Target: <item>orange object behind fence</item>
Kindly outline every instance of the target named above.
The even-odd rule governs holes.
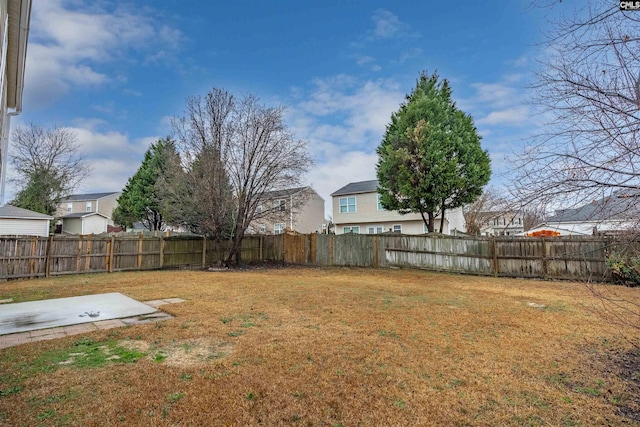
[[[534,232],[531,233],[527,233],[526,236],[533,237],[551,237],[560,236],[561,234],[562,233],[556,231],[550,230],[542,230]]]

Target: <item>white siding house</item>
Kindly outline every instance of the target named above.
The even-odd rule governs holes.
[[[390,233],[413,234],[423,234],[428,232],[421,216],[413,213],[402,215],[395,211],[386,210],[382,207],[377,190],[377,180],[350,183],[332,193],[333,213],[336,234],[350,233],[369,234]],[[466,230],[462,209],[458,208],[446,213],[443,220],[439,215],[435,220],[435,229],[439,230],[441,221],[444,221],[443,234],[453,234],[455,230],[463,232]]]
[[[75,213],[62,217],[62,234],[97,234],[106,233],[109,217],[98,212],[89,212],[87,213]]]
[[[39,236],[45,237],[49,236],[50,226],[50,222],[54,217],[9,205],[0,206],[0,235],[16,235]]]

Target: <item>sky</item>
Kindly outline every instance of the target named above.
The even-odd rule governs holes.
[[[138,168],[148,145],[171,134],[170,118],[183,115],[186,97],[206,94],[213,86],[226,89],[237,95],[254,94],[267,106],[286,106],[286,122],[297,138],[307,141],[314,165],[303,180],[324,198],[327,215],[331,212],[331,193],[350,182],[375,179],[376,150],[393,113],[413,88],[421,71],[436,72],[450,81],[457,106],[471,115],[492,160],[492,185],[508,185],[509,157],[520,150],[536,125],[529,99],[545,20],[543,11],[531,7],[528,0],[403,1],[352,0],[296,1],[141,0],[123,1],[33,0],[26,66],[23,112],[12,120],[12,126],[31,123],[48,127],[72,127],[92,173],[76,191],[82,193],[120,191]],[[7,184],[8,201],[16,190]]]

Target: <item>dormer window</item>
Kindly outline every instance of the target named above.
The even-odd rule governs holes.
[[[282,199],[278,200],[275,200],[273,203],[273,210],[276,211],[285,211],[286,201]]]

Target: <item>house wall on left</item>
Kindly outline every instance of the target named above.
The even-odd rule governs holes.
[[[26,54],[32,0],[0,0],[0,126],[0,204],[4,203],[5,193],[5,185],[7,165],[7,152],[9,144],[10,118],[22,112],[22,100]]]

